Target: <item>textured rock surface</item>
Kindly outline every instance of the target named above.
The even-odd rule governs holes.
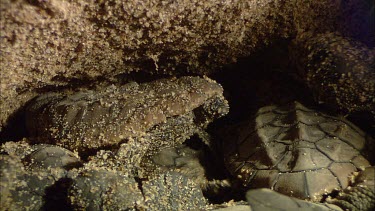
[[[0,152],[2,154],[6,154],[14,157],[18,157],[19,159],[23,159],[27,156],[34,151],[34,150],[30,144],[28,139],[25,138],[21,140],[16,142],[10,141],[5,143],[1,145]]]
[[[374,143],[370,137],[345,119],[330,116],[306,108],[297,102],[295,102],[283,107],[271,106],[261,108],[253,120],[245,122],[227,137],[224,144],[224,155],[227,168],[247,186],[253,188],[271,188],[281,193],[299,198],[319,201],[325,193],[329,193],[336,189],[345,189],[349,184],[349,177],[352,173],[371,165],[361,154],[368,149],[368,142]]]
[[[364,7],[363,1],[353,0],[344,5],[339,1],[282,1],[278,0],[256,1],[236,0],[218,1],[212,0],[203,2],[196,0],[160,1],[156,0],[140,1],[136,0],[124,2],[116,0],[106,1],[60,1],[56,0],[46,1],[37,0],[27,1],[1,0],[1,28],[2,34],[0,41],[2,59],[0,64],[1,96],[0,100],[1,104],[0,129],[2,129],[10,115],[38,92],[48,88],[53,88],[75,84],[78,82],[91,83],[102,76],[108,79],[120,74],[129,73],[140,70],[148,72],[164,72],[172,74],[183,72],[207,73],[215,70],[223,64],[233,62],[240,56],[248,55],[259,47],[269,43],[278,38],[294,36],[297,31],[306,31],[311,30],[317,32],[332,31],[338,28],[351,37],[354,32],[369,37],[362,29],[366,29],[372,24],[361,19],[364,9],[366,14],[367,2]],[[338,20],[350,21],[350,24],[342,23]]]
[[[228,112],[227,102],[222,95],[223,90],[220,85],[211,80],[197,77],[184,77],[177,79],[162,79],[147,83],[138,84],[134,82],[120,87],[110,86],[103,90],[84,91],[69,95],[50,93],[36,98],[27,109],[26,121],[28,130],[35,142],[53,143],[75,151],[84,151],[88,149],[94,149],[117,145],[130,139],[137,139],[146,146],[161,148],[163,145],[160,141],[176,142],[181,138],[180,143],[193,134],[197,129],[206,127],[208,123]],[[161,139],[154,143],[153,139]],[[149,130],[154,131],[147,134]]]

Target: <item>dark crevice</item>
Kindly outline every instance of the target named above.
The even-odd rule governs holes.
[[[63,211],[68,210],[74,210],[68,198],[68,191],[73,181],[69,178],[65,178],[58,180],[55,184],[47,188],[46,187],[44,199],[45,202],[43,208],[42,206],[42,210],[59,210]]]
[[[183,144],[184,144],[190,148],[196,150],[201,151],[201,153],[199,153],[199,160],[200,164],[204,167],[206,175],[205,175],[209,181],[214,179],[217,180],[225,179],[229,176],[225,169],[224,164],[219,156],[216,154],[215,149],[213,149],[209,146],[200,138],[198,134],[195,134],[184,142]]]
[[[329,198],[337,198],[338,195],[339,197],[340,190],[333,190],[332,192],[328,194],[324,194],[320,202],[321,203],[325,203],[328,197]]]
[[[25,108],[29,105],[27,104],[26,104],[15,112],[12,116],[9,117],[7,124],[0,132],[0,144],[2,144],[8,141],[17,141],[22,139],[23,137],[27,137],[27,133],[25,121],[25,117],[24,112],[25,114]]]
[[[134,177],[134,179],[137,183],[138,189],[140,190],[143,197],[144,199],[145,197],[145,196],[143,188],[143,182],[147,180],[145,179],[143,179],[138,177]]]
[[[95,156],[96,154],[102,150],[107,151],[114,151],[119,148],[117,144],[115,145],[104,146],[100,147],[91,149],[82,149],[82,150],[78,152],[80,157],[83,162],[87,162],[89,161],[91,156]]]
[[[238,200],[244,200],[244,190],[240,190],[244,187],[238,183],[234,182],[235,186],[228,187],[220,186],[221,181],[225,180],[234,181],[230,174],[226,169],[222,157],[217,154],[215,149],[209,146],[200,138],[198,134],[195,134],[184,142],[185,145],[192,149],[196,150],[201,151],[199,159],[200,163],[204,167],[205,171],[205,175],[208,182],[216,180],[218,182],[218,186],[212,187],[209,186],[208,188],[203,190],[203,193],[210,203],[219,204],[233,199]]]

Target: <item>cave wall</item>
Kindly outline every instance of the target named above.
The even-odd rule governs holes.
[[[95,83],[101,78],[108,80],[116,80],[116,76],[142,71],[147,73],[172,75],[187,74],[209,75],[218,70],[225,64],[236,62],[237,58],[248,56],[257,50],[281,38],[294,38],[297,33],[305,31],[323,32],[341,29],[350,32],[338,22],[344,13],[340,10],[341,1],[263,0],[225,0],[221,1],[211,0],[141,0],[123,1],[119,0],[99,1],[87,0],[83,1],[73,0],[66,1],[54,0],[1,0],[0,9],[0,25],[1,29],[0,46],[1,59],[0,64],[0,94],[0,131],[3,129],[11,115],[37,94],[51,89],[67,86],[74,83],[78,86],[82,83]]]

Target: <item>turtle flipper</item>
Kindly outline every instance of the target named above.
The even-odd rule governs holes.
[[[328,202],[336,205],[341,207],[342,209],[356,211],[354,210],[369,211],[375,209],[375,167],[373,166],[365,169],[364,171],[360,172],[356,179],[355,183],[353,187],[349,187],[341,192],[339,194],[337,198],[333,199],[329,199]]]

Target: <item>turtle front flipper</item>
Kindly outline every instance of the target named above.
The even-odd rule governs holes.
[[[355,211],[357,210],[366,211],[375,210],[375,167],[373,166],[365,169],[364,171],[360,172],[356,178],[353,186],[349,186],[348,188],[340,192],[337,198],[333,199],[328,199],[327,201],[332,204],[334,204],[341,207],[342,209]]]

